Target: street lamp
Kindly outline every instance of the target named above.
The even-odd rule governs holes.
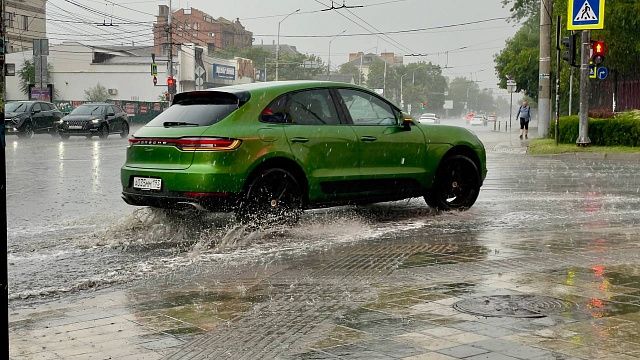
[[[344,30],[330,39],[329,44],[328,58],[327,75],[328,80],[330,76],[331,60],[331,45],[333,41],[334,40],[338,37],[346,32],[346,29]]]
[[[516,81],[508,78],[507,83],[507,90],[510,94],[510,109],[509,114],[510,112],[509,123],[509,131],[511,132],[512,117],[513,103],[513,93],[516,91],[517,85]],[[511,140],[511,135],[510,138]]]
[[[404,105],[403,88],[403,78],[408,75],[408,73],[404,73],[406,74],[401,75],[400,80],[400,104],[403,111],[405,110]]]
[[[277,39],[276,52],[276,63],[275,76],[275,80],[278,81],[279,77],[279,59],[280,39],[280,33],[281,23],[285,20],[290,16],[300,11],[300,9],[298,9],[290,13],[281,20],[278,23]]]

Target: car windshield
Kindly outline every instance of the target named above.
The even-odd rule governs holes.
[[[81,105],[75,109],[69,114],[72,115],[98,115],[102,113],[103,106],[99,105]]]
[[[12,103],[7,103],[5,106],[5,112],[23,113],[27,111],[29,107],[29,103],[23,102],[14,102]]]
[[[238,99],[235,95],[229,93],[215,92],[200,92],[198,93],[186,94],[177,99],[174,104],[151,121],[145,126],[152,127],[167,127],[190,126],[208,126],[216,123],[224,119],[241,106]]]

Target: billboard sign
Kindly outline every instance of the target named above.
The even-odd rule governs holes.
[[[224,65],[218,64],[213,64],[213,75],[214,79],[231,80],[235,80],[236,78],[236,68],[233,66]]]

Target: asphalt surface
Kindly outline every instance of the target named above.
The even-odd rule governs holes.
[[[515,136],[482,127],[474,129],[488,147],[488,176],[475,207],[463,213],[434,213],[419,199],[361,207],[342,207],[307,212],[298,226],[254,231],[236,225],[228,214],[171,217],[145,209],[134,209],[120,201],[119,169],[124,159],[125,140],[114,137],[105,141],[78,139],[63,142],[43,135],[30,140],[8,140],[9,276],[11,357],[17,359],[159,359],[275,359],[401,359],[632,359],[640,357],[640,172],[640,162],[591,159],[533,157],[525,155],[526,143]]]

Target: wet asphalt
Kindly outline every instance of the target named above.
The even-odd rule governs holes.
[[[126,139],[88,140],[82,138],[63,141],[46,136],[7,140],[10,323],[12,356],[16,358],[160,358],[183,359],[255,358],[476,359],[632,359],[640,356],[640,162],[526,156],[526,143],[509,134],[482,127],[473,129],[487,145],[489,172],[476,206],[463,213],[433,213],[421,199],[359,207],[345,207],[308,211],[297,226],[253,231],[236,225],[228,214],[172,215],[128,206],[120,200],[119,168],[124,160]]]

